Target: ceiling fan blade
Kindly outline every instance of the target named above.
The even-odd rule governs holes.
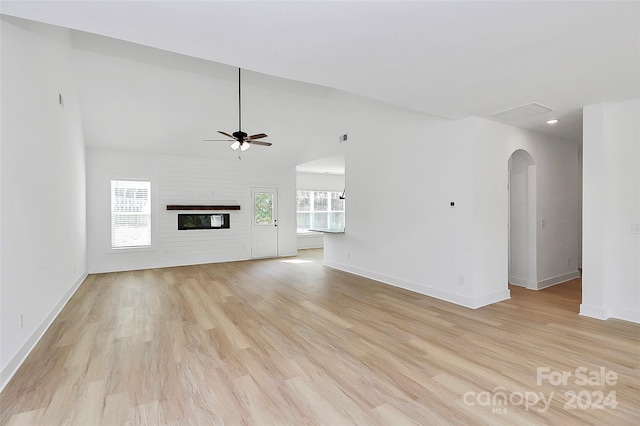
[[[217,140],[213,140],[209,139],[207,140],[208,139],[202,141],[219,141],[232,142],[234,141],[233,139],[229,140],[231,139]]]
[[[247,137],[248,140],[254,140],[262,138],[269,136],[263,133],[259,133],[259,134],[252,135]]]
[[[237,138],[232,135],[222,131],[217,131],[220,133],[232,139],[237,140]]]
[[[269,142],[259,141],[250,141],[249,143],[252,145],[270,146],[273,144]]]

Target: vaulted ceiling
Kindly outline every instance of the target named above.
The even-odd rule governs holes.
[[[581,137],[581,107],[595,103],[620,101],[640,97],[640,2],[520,1],[483,2],[389,1],[297,1],[293,2],[249,1],[61,1],[2,1],[0,11],[5,14],[106,36],[288,79],[339,89],[421,112],[452,119],[470,116],[484,117],[566,139]],[[553,111],[530,117],[495,118],[491,114],[536,102]],[[561,118],[560,123],[553,128],[543,123],[549,118]]]

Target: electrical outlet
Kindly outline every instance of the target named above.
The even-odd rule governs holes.
[[[458,279],[458,285],[462,285],[463,286],[465,282],[464,283],[465,279],[464,281],[464,276],[459,276]]]
[[[20,329],[21,327],[22,329],[24,321],[23,320],[23,313],[20,313],[19,315],[19,319],[18,324]]]
[[[640,224],[632,224],[631,227],[631,233],[634,234],[640,234]]]

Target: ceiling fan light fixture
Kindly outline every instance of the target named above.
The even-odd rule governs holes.
[[[205,141],[231,141],[232,143],[230,146],[234,151],[240,149],[241,151],[245,151],[249,149],[252,143],[261,146],[271,146],[272,143],[257,139],[265,139],[268,135],[264,133],[260,133],[249,135],[241,130],[242,128],[242,114],[241,77],[241,68],[238,68],[238,131],[231,133],[232,134],[220,130],[217,132],[230,139],[227,140],[217,139],[205,139]]]

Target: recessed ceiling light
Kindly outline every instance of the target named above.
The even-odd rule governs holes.
[[[557,124],[559,121],[559,119],[551,119],[547,121],[546,120],[546,124],[550,125]]]

